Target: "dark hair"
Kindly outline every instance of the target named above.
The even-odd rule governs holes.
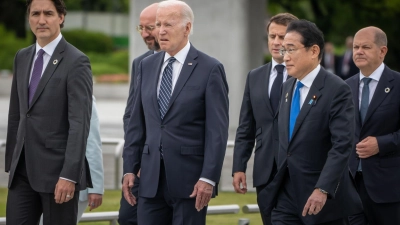
[[[64,1],[62,0],[51,0],[53,3],[56,9],[59,16],[62,15],[64,15],[64,21],[60,24],[60,28],[63,28],[64,26],[65,16],[67,13],[66,7]],[[33,0],[26,0],[27,6],[27,13],[29,16],[30,8],[31,4]]]
[[[269,32],[269,28],[271,24],[271,23],[275,23],[279,25],[289,26],[288,25],[288,24],[295,20],[297,20],[299,19],[295,16],[289,13],[280,13],[276,15],[272,17],[271,17],[267,25],[266,30],[268,34]]]
[[[310,47],[314,45],[318,45],[320,49],[319,56],[318,54],[318,59],[321,59],[324,49],[324,36],[321,30],[313,23],[309,21],[305,20],[301,19],[303,20],[294,21],[289,24],[287,28],[286,33],[292,32],[296,32],[302,36],[302,40],[299,41],[307,48]]]

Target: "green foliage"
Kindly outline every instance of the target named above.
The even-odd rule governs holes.
[[[79,29],[75,30],[61,31],[66,40],[80,50],[85,53],[91,52],[108,53],[112,52],[113,48],[113,41],[111,37],[107,35],[100,32],[96,32],[83,30],[77,30]]]
[[[388,46],[389,50],[384,61],[389,67],[396,70],[400,70],[400,64],[396,63],[400,56],[400,42],[397,41],[398,34],[400,33],[400,27],[396,22],[400,13],[400,0],[383,0],[379,1],[373,0],[356,1],[340,0],[330,1],[332,0],[268,0],[267,5],[268,15],[274,15],[281,12],[289,12],[301,19],[306,19],[315,22],[324,34],[325,40],[329,41],[342,48],[334,52],[341,52],[345,43],[346,36],[354,36],[359,29],[369,26],[375,26],[381,28],[386,34],[388,38]]]
[[[94,52],[86,54],[89,58],[91,62],[92,70],[93,75],[95,76],[107,74],[128,74],[129,66],[129,54],[127,50],[119,50],[121,51],[116,51],[112,53],[107,54],[93,53]]]
[[[66,1],[65,1],[67,9],[71,11],[74,10],[97,11],[98,12],[121,12],[128,13],[129,11],[129,0],[68,0]]]
[[[13,66],[14,57],[17,51],[22,48],[29,46],[32,43],[28,40],[32,40],[30,35],[28,38],[24,39],[20,39],[16,37],[14,33],[6,30],[2,24],[0,24],[0,38],[1,36],[0,47],[1,51],[0,52],[0,69],[12,70]]]

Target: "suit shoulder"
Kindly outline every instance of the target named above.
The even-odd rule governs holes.
[[[197,51],[198,57],[197,61],[199,61],[206,62],[206,63],[214,66],[220,64],[222,65],[222,63],[218,60],[217,59],[202,52],[196,49]]]
[[[29,46],[18,50],[15,55],[16,58],[17,56],[17,59],[19,55],[20,56],[35,50],[35,44],[33,44]]]
[[[253,69],[249,72],[249,76],[255,76],[253,75],[268,73],[264,75],[270,74],[268,70],[270,68],[271,64],[271,62],[268,63]]]
[[[71,44],[67,42],[66,43],[65,51],[69,53],[67,54],[70,54],[71,58],[73,57],[74,58],[82,57],[83,56],[88,58],[85,53],[84,53],[80,50]]]
[[[151,55],[153,55],[153,52],[152,51],[148,51],[143,54],[137,57],[132,61],[135,62],[139,62],[143,60],[145,58]]]
[[[349,84],[353,83],[354,82],[358,82],[359,80],[359,73],[356,74],[345,80],[346,83]]]

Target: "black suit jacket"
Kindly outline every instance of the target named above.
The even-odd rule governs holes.
[[[124,163],[124,173],[132,173],[137,174],[140,168],[141,174],[139,196],[150,198],[155,196],[158,188],[160,168],[160,147],[162,143],[164,165],[170,196],[178,198],[188,198],[200,177],[209,179],[218,183],[220,178],[223,160],[225,155],[228,133],[228,87],[223,65],[215,59],[210,57],[191,46],[170,99],[169,106],[163,120],[160,117],[157,92],[157,85],[165,53],[155,54],[142,60],[138,72],[138,83],[136,87],[134,104],[131,116],[136,119],[130,120],[127,130],[123,155]]]
[[[369,195],[374,202],[379,203],[391,203],[400,201],[400,193],[399,189],[400,185],[400,95],[400,74],[386,66],[379,81],[369,106],[364,123],[362,125],[359,112],[359,107],[357,107],[355,120],[356,124],[354,144],[349,161],[349,166],[352,176],[355,176],[359,162],[355,149],[356,144],[368,136],[373,136],[377,138],[379,150],[378,154],[362,160],[362,169],[364,182]],[[346,80],[351,88],[355,105],[359,106],[359,74]]]
[[[126,129],[128,125],[129,121],[131,117],[131,112],[133,105],[134,97],[134,93],[137,82],[137,70],[141,61],[148,56],[153,54],[155,52],[152,50],[150,50],[145,53],[134,59],[132,63],[131,74],[131,79],[129,91],[129,95],[127,101],[125,112],[123,116],[123,123],[124,133],[126,133]]]
[[[247,163],[253,151],[255,140],[256,140],[256,147],[254,151],[253,185],[256,187],[266,184],[274,174],[273,163],[277,161],[278,151],[278,133],[276,115],[271,107],[268,91],[270,73],[272,64],[271,62],[249,72],[247,79],[242,102],[239,121],[239,126],[237,130],[234,150],[233,165],[232,173],[239,172],[246,172],[247,167]]]
[[[358,68],[355,64],[351,56],[348,62],[349,69],[347,73],[348,74],[343,74],[342,71],[344,56],[344,55],[339,58],[339,64],[337,74],[338,75],[344,80],[348,79],[349,78],[358,73],[359,73],[359,69]],[[353,52],[350,54],[353,55]]]
[[[89,58],[62,38],[55,50],[43,74],[30,106],[28,108],[28,88],[32,63],[35,52],[35,44],[16,53],[14,64],[14,73],[11,93],[8,124],[5,171],[10,173],[9,178],[9,188],[12,184],[16,167],[20,158],[21,152],[24,148],[27,174],[32,188],[38,192],[53,193],[60,176],[61,177],[76,181],[76,190],[82,190],[88,187],[92,187],[89,169],[85,155],[91,115],[92,99],[92,77]]]
[[[286,172],[290,174],[290,179],[296,191],[294,201],[298,203],[297,207],[300,215],[308,199],[315,188],[321,188],[329,193],[327,202],[319,214],[313,216],[308,215],[302,220],[307,224],[317,224],[342,218],[362,211],[361,202],[348,173],[348,161],[352,148],[354,129],[354,107],[349,86],[338,77],[328,72],[322,66],[320,71],[315,79],[303,104],[295,125],[291,141],[288,140],[290,110],[294,86],[297,79],[291,79],[283,84],[281,101],[278,119],[279,131],[279,154],[278,171],[272,182],[260,193],[258,200],[262,210],[269,214],[276,203],[277,194],[285,179]]]

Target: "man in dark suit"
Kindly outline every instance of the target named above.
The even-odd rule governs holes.
[[[320,64],[329,72],[334,73],[332,74],[337,74],[337,70],[338,72],[341,68],[340,69],[339,64],[340,60],[339,57],[335,55],[334,51],[334,47],[333,43],[329,42],[326,42],[324,47],[324,51]]]
[[[272,61],[264,65],[249,72],[246,83],[242,104],[239,122],[239,126],[237,130],[235,144],[233,162],[233,185],[237,193],[245,194],[247,191],[246,175],[247,163],[253,151],[255,140],[257,140],[255,151],[253,174],[253,185],[258,193],[271,181],[276,172],[276,167],[278,148],[277,133],[276,118],[279,100],[281,93],[281,85],[288,77],[283,58],[279,53],[288,23],[298,18],[293,15],[288,13],[281,13],[272,17],[267,25],[268,41],[269,50],[272,56]],[[271,218],[261,213],[264,224],[271,224]]]
[[[134,96],[134,92],[136,84],[137,76],[137,71],[139,67],[139,63],[148,56],[160,51],[160,47],[157,38],[158,29],[155,25],[156,17],[156,12],[158,7],[158,3],[155,3],[142,10],[139,20],[140,20],[140,24],[136,28],[142,37],[147,46],[149,50],[145,53],[134,59],[132,64],[131,75],[131,80],[128,99],[125,111],[123,118],[124,130],[125,134],[128,124],[131,117],[131,111],[133,106]],[[137,204],[131,205],[125,200],[122,192],[122,196],[120,201],[120,205],[118,221],[119,225],[137,225]],[[140,181],[140,173],[135,179],[135,183],[131,191],[134,196],[138,196],[138,193]]]
[[[138,223],[147,225],[178,224],[205,224],[206,211],[210,198],[216,194],[226,148],[228,132],[228,89],[224,69],[221,63],[194,48],[189,41],[193,20],[193,12],[187,4],[181,1],[164,1],[159,3],[156,26],[159,27],[159,41],[161,49],[166,52],[149,56],[141,61],[138,71],[138,83],[136,87],[134,105],[129,123],[125,138],[125,146],[123,154],[124,164],[124,175],[123,188],[124,196],[130,204],[134,204],[136,199],[129,190],[133,185],[134,181],[134,175],[141,171],[141,183],[139,189],[138,216]]]
[[[400,73],[392,70],[383,63],[384,58],[387,52],[387,38],[385,33],[377,27],[366,27],[356,33],[353,46],[353,60],[361,72],[346,81],[351,88],[354,102],[357,108],[355,115],[356,126],[354,140],[354,147],[349,162],[350,172],[354,179],[364,207],[364,213],[369,225],[383,225],[400,224],[400,194],[399,190],[400,184],[400,101]]]
[[[354,133],[354,106],[352,101],[350,89],[346,83],[336,76],[322,68],[319,64],[324,46],[323,34],[314,23],[304,20],[298,20],[289,24],[282,46],[281,53],[284,57],[288,74],[294,77],[283,84],[278,120],[279,134],[279,142],[278,171],[272,182],[259,194],[258,199],[261,210],[271,214],[272,223],[277,225],[286,224],[319,224],[330,225],[343,224],[346,216],[362,211],[361,203],[347,171]]]
[[[14,63],[14,73],[11,93],[8,126],[5,169],[9,174],[9,187],[6,216],[7,224],[37,224],[42,213],[44,224],[76,224],[79,195],[79,191],[88,187],[92,187],[85,152],[89,129],[92,103],[92,77],[89,59],[81,52],[65,40],[60,33],[66,13],[65,3],[61,0],[27,0],[29,25],[37,40],[36,44],[17,52]]]
[[[339,68],[337,72],[337,76],[338,75],[344,80],[345,80],[354,75],[360,72],[359,71],[352,58],[353,54],[353,37],[349,35],[346,39],[346,50],[344,54],[340,57],[339,64]]]

